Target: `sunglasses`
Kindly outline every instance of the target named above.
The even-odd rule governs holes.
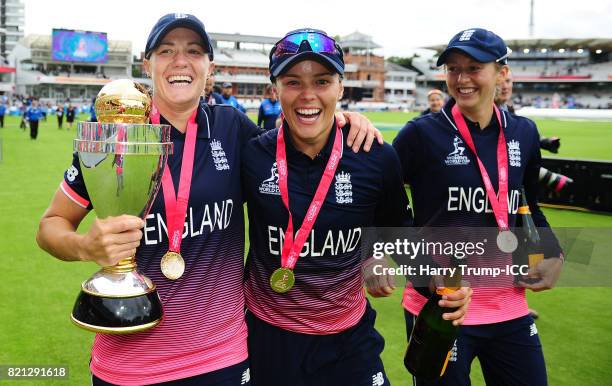
[[[306,40],[309,44],[312,52],[317,53],[340,54],[340,48],[334,39],[328,36],[322,31],[311,29],[306,30],[299,30],[291,32],[275,44],[274,50],[272,51],[271,56],[272,62],[286,55],[293,55],[297,54],[301,45]]]

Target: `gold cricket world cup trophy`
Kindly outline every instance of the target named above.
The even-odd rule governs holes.
[[[74,142],[74,150],[78,153],[81,171],[91,201],[98,218],[127,214],[145,218],[160,187],[161,179],[167,160],[173,149],[170,139],[170,125],[148,125],[152,104],[150,95],[143,86],[127,79],[113,81],[103,87],[96,98],[95,111],[99,122],[82,122],[78,123],[77,138]],[[152,281],[136,270],[135,256],[120,261],[117,265],[103,268],[83,283],[70,318],[77,326],[96,332],[118,334],[142,331],[156,326],[162,320],[163,312],[160,298]]]

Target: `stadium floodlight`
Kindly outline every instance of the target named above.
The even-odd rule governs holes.
[[[602,52],[602,50],[600,49],[598,49],[594,52],[597,54],[601,54]]]
[[[585,51],[581,48],[579,48],[577,51],[577,53],[581,54]]]
[[[523,53],[527,54],[531,51],[530,50],[529,48],[525,48],[524,50],[523,48]]]
[[[545,48],[543,48],[539,51],[542,53],[546,53],[548,50]]]
[[[557,51],[560,53],[564,53],[565,51],[565,49],[563,48],[561,48]]]

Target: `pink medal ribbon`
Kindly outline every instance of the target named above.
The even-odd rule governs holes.
[[[289,206],[288,183],[288,169],[284,136],[284,123],[279,129],[277,138],[276,157],[277,168],[279,176],[279,188],[283,203],[289,213],[289,217],[281,254],[281,267],[274,272],[269,280],[273,290],[280,293],[284,293],[291,289],[295,281],[293,270],[298,260],[302,249],[310,233],[325,199],[342,155],[342,132],[334,123],[335,137],[331,154],[318,187],[306,213],[304,220],[294,239],[292,214]]]
[[[466,122],[456,103],[452,108],[452,114],[458,130],[465,142],[476,158],[488,198],[500,232],[497,238],[497,243],[500,249],[504,252],[509,253],[515,250],[518,244],[516,237],[509,229],[508,220],[508,156],[505,137],[501,123],[501,118],[499,109],[494,104],[493,106],[500,128],[498,139],[497,148],[498,188],[498,195],[496,196],[491,180],[481,160],[478,156],[474,142],[467,126]]]
[[[188,121],[185,136],[185,143],[183,151],[178,191],[175,195],[175,189],[171,173],[167,163],[165,166],[162,177],[162,185],[166,214],[166,219],[169,243],[169,251],[162,257],[161,264],[162,273],[168,278],[174,280],[180,278],[184,272],[185,264],[180,252],[182,240],[182,232],[187,211],[193,171],[197,130],[197,124],[195,120],[198,109],[197,107],[191,115]],[[160,121],[160,113],[154,105],[151,114],[151,122],[158,125]]]

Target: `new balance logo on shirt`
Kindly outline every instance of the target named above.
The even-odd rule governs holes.
[[[384,377],[382,372],[378,372],[372,376],[372,386],[380,386],[384,385],[385,382]]]
[[[449,362],[456,362],[457,360],[457,344],[456,339],[451,350],[451,354],[449,358]]]
[[[248,367],[243,373],[242,376],[240,385],[245,385],[249,383],[250,381],[250,370]]]

